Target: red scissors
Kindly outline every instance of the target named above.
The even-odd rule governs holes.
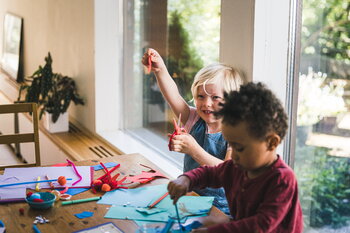
[[[173,118],[174,130],[174,131],[171,135],[169,139],[169,143],[168,144],[169,151],[171,151],[171,142],[174,136],[179,135],[182,133],[186,133],[188,132],[184,129],[186,128],[181,127],[181,112],[179,115],[178,122],[176,122],[175,118]]]

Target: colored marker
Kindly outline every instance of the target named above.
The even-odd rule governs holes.
[[[169,193],[167,192],[163,195],[150,205],[149,204],[148,208],[152,208],[165,198],[165,197],[169,195]]]
[[[50,182],[57,181],[57,179],[53,179],[51,180],[47,180],[33,181],[23,182],[17,183],[13,183],[0,185],[0,189],[2,187],[13,186],[17,185],[30,184],[37,183]],[[68,178],[65,180],[72,180],[72,178]]]
[[[63,205],[75,204],[80,203],[93,201],[97,201],[101,199],[101,197],[91,197],[93,198],[80,199],[76,200],[64,201],[60,203]]]
[[[35,233],[41,233],[41,232],[35,224],[33,224],[33,229]]]

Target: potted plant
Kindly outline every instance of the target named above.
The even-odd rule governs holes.
[[[33,102],[37,103],[40,110],[39,116],[40,120],[45,112],[46,115],[44,123],[45,127],[52,133],[57,132],[63,132],[68,131],[69,127],[68,116],[67,110],[72,100],[76,105],[79,104],[84,105],[84,101],[78,94],[76,85],[73,79],[58,73],[53,73],[52,68],[52,60],[50,52],[49,52],[47,57],[45,57],[45,63],[44,67],[40,66],[32,75],[26,78],[24,83],[21,84],[19,91],[18,101],[21,101],[22,91],[25,91],[24,102]],[[62,124],[64,126],[57,126]]]

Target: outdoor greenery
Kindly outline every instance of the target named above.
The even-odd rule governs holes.
[[[182,0],[168,0],[168,17],[170,21],[174,12],[178,12],[183,29],[187,32],[189,39],[189,47],[196,51],[196,55],[203,61],[203,65],[207,65],[214,62],[217,62],[219,57],[220,37],[220,16],[221,0],[206,0],[204,5],[203,1],[193,0],[195,1]]]
[[[72,100],[76,104],[84,105],[83,99],[79,96],[75,82],[72,78],[63,75],[58,73],[53,73],[52,68],[52,60],[50,52],[49,52],[47,57],[45,57],[45,63],[44,67],[40,66],[32,75],[26,78],[24,83],[22,83],[19,92],[18,101],[21,101],[22,91],[25,91],[25,102],[33,102],[37,103],[40,110],[40,119],[45,111],[52,114],[52,121],[56,122],[60,114],[62,114],[66,112]]]
[[[298,130],[309,126],[309,134],[313,126],[317,126],[324,117],[337,117],[347,112],[350,106],[350,102],[348,94],[350,75],[350,1],[336,0],[304,0],[302,14],[301,53],[298,102]],[[312,228],[311,232],[319,231],[326,232],[329,228],[337,229],[344,226],[350,226],[350,157],[334,157],[337,145],[332,148],[317,147],[304,144],[306,136],[298,131],[294,169],[297,175],[299,183],[300,200],[302,205],[305,225],[305,232],[308,232],[308,228]],[[337,131],[339,137],[347,137],[344,131]],[[337,128],[336,120],[334,120],[334,128]]]
[[[197,55],[196,50],[191,47],[189,36],[186,30],[184,29],[179,12],[176,11],[171,14],[169,26],[169,30],[168,49],[169,53],[166,61],[168,69],[170,74],[174,79],[183,97],[188,101],[192,99],[192,95],[190,89],[195,75],[198,71],[203,65],[202,61]]]
[[[349,46],[350,30],[350,12],[350,1],[336,0],[304,0],[303,5],[302,42],[301,40],[302,63],[309,65],[313,65],[314,70],[318,70],[324,73],[327,73],[329,78],[336,76],[338,78],[350,79],[350,50]]]
[[[329,226],[336,228],[343,226],[349,223],[350,219],[350,158],[345,158],[329,156],[328,153],[329,149],[318,147],[307,146],[297,148],[295,170],[299,178],[300,200],[303,208],[303,212],[306,216],[305,221],[312,227],[321,228],[319,227]]]

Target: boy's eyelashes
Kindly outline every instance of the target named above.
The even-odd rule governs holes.
[[[243,152],[245,148],[243,148],[245,147],[241,145],[236,143],[230,143],[232,148],[234,149],[232,150],[239,152]]]

